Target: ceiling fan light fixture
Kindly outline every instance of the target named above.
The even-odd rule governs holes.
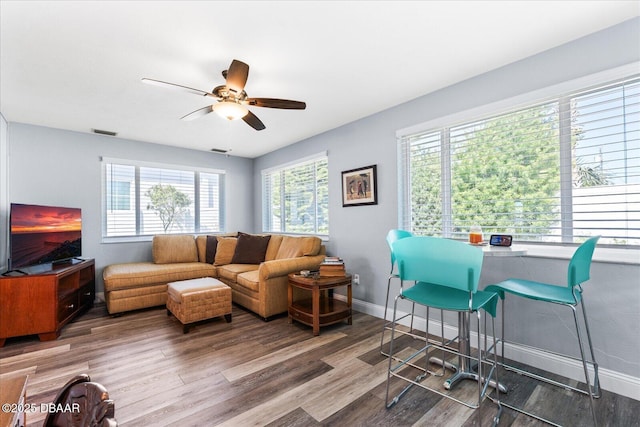
[[[144,78],[143,82],[185,91],[202,96],[206,96],[216,99],[217,103],[200,108],[182,117],[181,120],[193,120],[206,115],[214,111],[220,116],[229,120],[243,119],[244,122],[255,130],[260,131],[266,128],[264,124],[253,112],[248,110],[245,105],[278,109],[303,110],[307,107],[305,102],[274,98],[249,98],[244,88],[248,77],[249,65],[241,61],[234,59],[228,69],[222,72],[226,84],[214,87],[210,92],[157,80]]]
[[[245,107],[238,103],[230,101],[223,101],[213,105],[213,111],[222,117],[231,120],[235,120],[240,119],[247,115],[248,111]]]

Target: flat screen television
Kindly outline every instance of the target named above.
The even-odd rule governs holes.
[[[10,258],[9,266],[10,270],[17,270],[21,268],[43,264],[64,262],[81,256],[81,249],[82,221],[80,208],[73,208],[12,203],[10,213]]]

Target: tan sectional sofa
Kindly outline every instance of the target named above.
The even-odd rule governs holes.
[[[297,237],[274,234],[270,235],[254,235],[239,232],[237,235],[203,236],[181,235],[159,235],[154,237],[152,245],[153,261],[109,265],[103,271],[106,305],[110,314],[167,304],[167,283],[177,281],[205,277],[217,278],[232,288],[232,298],[234,302],[256,313],[265,319],[287,311],[287,298],[288,274],[296,271],[317,269],[324,258],[325,249],[318,237]]]

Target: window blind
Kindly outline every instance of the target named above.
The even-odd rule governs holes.
[[[135,170],[135,166],[109,163],[105,165],[105,174],[103,195],[105,199],[105,209],[103,213],[103,236],[129,236],[137,234],[136,223],[136,196],[137,192],[136,187]]]
[[[640,81],[634,80],[621,84],[580,94],[571,99],[576,113],[572,124],[575,136],[573,190],[572,204],[573,214],[573,227],[575,235],[586,236],[596,234],[605,234],[609,243],[640,244],[640,154]]]
[[[307,234],[328,234],[329,221],[328,212],[328,160],[325,153],[299,162],[262,171],[263,203],[263,231],[268,232],[298,233]]]
[[[602,243],[629,245],[640,245],[640,80],[636,77],[608,85],[556,97],[544,102],[493,116],[402,135],[399,139],[399,180],[401,199],[400,226],[419,234],[465,238],[471,225],[481,225],[486,235],[497,233],[513,234],[516,240],[578,243],[593,235],[602,235]]]
[[[194,212],[195,186],[195,173],[191,171],[184,171],[172,169],[140,167],[140,198],[141,234],[148,235],[164,233],[182,233],[195,231]]]
[[[222,206],[222,197],[224,186],[224,172],[188,169],[166,165],[156,165],[105,159],[103,163],[103,237],[119,237],[144,236],[165,233],[200,233],[224,231],[224,218]]]

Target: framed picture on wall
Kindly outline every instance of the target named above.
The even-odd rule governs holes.
[[[376,165],[363,167],[342,172],[342,193],[343,207],[367,205],[373,205],[377,204],[377,186]]]

